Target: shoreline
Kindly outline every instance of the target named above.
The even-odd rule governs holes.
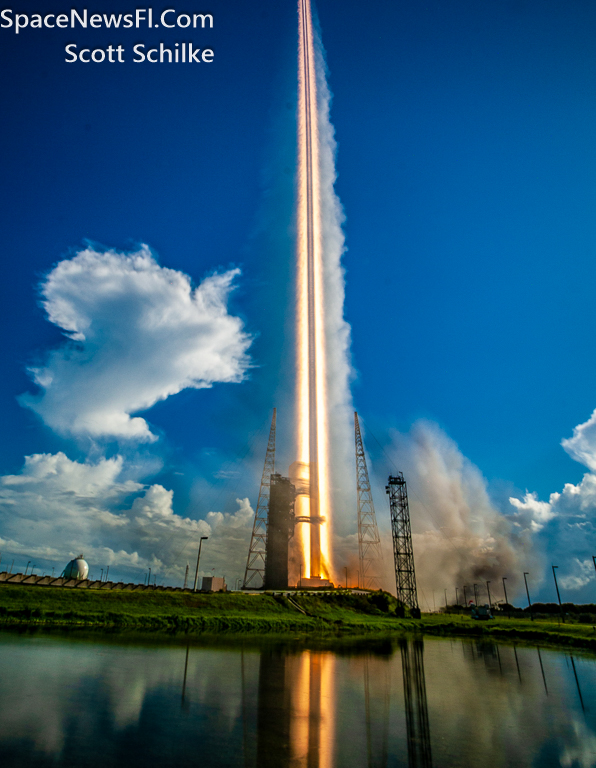
[[[146,635],[194,638],[204,635],[237,636],[290,636],[294,639],[373,638],[381,635],[416,634],[443,637],[470,637],[502,642],[517,642],[578,649],[596,653],[596,627],[584,624],[514,618],[501,618],[480,622],[460,614],[423,614],[420,620],[394,617],[396,599],[387,593],[355,594],[343,591],[335,594],[293,593],[290,598],[283,594],[199,593],[104,593],[47,587],[42,589],[23,585],[1,585],[0,590],[0,629],[47,629],[83,631],[109,635],[142,633]]]

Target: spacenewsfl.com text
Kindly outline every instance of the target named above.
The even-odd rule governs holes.
[[[145,9],[137,8],[134,12],[121,14],[91,13],[86,9],[79,11],[71,8],[70,13],[20,13],[7,8],[0,11],[0,30],[10,30],[16,34],[39,29],[134,29],[147,28],[210,30],[214,25],[213,15],[208,13],[180,13],[170,8],[155,14],[152,8]],[[158,47],[150,47],[143,43],[136,43],[132,49],[132,63],[212,63],[214,59],[214,49],[198,47],[192,41],[165,45],[162,41]],[[123,63],[127,62],[125,45],[119,44],[92,48],[69,42],[65,47],[65,63]]]

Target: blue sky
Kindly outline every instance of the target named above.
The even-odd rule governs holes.
[[[338,143],[336,190],[345,210],[346,319],[352,327],[353,401],[373,434],[389,446],[393,429],[405,434],[419,418],[436,423],[485,477],[497,508],[530,490],[543,502],[567,483],[578,484],[587,469],[559,445],[596,407],[593,306],[596,182],[596,151],[593,138],[596,115],[596,9],[586,2],[392,2],[376,0],[368,4],[319,0],[318,8],[333,97],[331,116]],[[55,432],[16,397],[36,389],[26,371],[64,341],[60,329],[48,322],[39,303],[38,284],[57,262],[71,257],[87,243],[124,252],[146,242],[162,266],[188,274],[196,284],[216,270],[241,269],[228,308],[253,338],[249,353],[253,365],[243,383],[219,383],[208,389],[186,389],[143,412],[159,444],[137,446],[126,460],[148,465],[159,456],[149,481],[174,491],[174,510],[195,519],[215,510],[234,514],[236,494],[255,501],[255,477],[271,407],[287,402],[291,340],[289,319],[294,151],[296,24],[294,2],[213,0],[214,29],[191,34],[182,30],[108,32],[104,30],[1,30],[0,67],[3,74],[3,166],[1,200],[3,362],[0,401],[5,438],[0,447],[0,472],[17,476],[26,455],[63,452],[74,462],[122,451],[115,442],[98,445]],[[192,39],[216,51],[210,65],[65,64],[63,48],[69,42],[99,46],[163,40],[167,43]],[[212,475],[248,452],[246,474],[212,481]],[[125,3],[109,2],[88,9],[103,12],[131,11]],[[27,12],[62,12],[55,3],[40,2]],[[546,528],[535,544],[550,554],[552,542]]]

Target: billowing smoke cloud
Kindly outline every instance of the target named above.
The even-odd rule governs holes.
[[[409,482],[420,489],[420,500],[413,499],[418,574],[422,587],[431,590],[495,580],[507,575],[514,591],[520,569],[518,561],[521,553],[527,560],[530,534],[518,521],[509,521],[492,506],[486,490],[486,484],[479,470],[463,457],[455,445],[434,425],[419,423],[408,436],[395,435],[395,447]],[[344,319],[345,280],[341,260],[344,251],[343,210],[334,189],[336,143],[330,117],[331,94],[327,84],[327,71],[320,33],[315,30],[318,123],[319,127],[320,196],[324,263],[327,384],[332,462],[333,534],[334,558],[340,567],[334,578],[343,583],[345,565],[354,576],[358,568],[354,482],[353,433],[353,405],[349,386],[353,373],[350,356],[350,327]],[[393,560],[390,548],[386,546],[383,581],[385,588],[394,589]]]
[[[210,536],[209,549],[205,548],[204,564],[208,573],[213,567],[220,576],[230,562],[243,561],[254,514],[247,499],[239,500],[236,514],[209,512],[204,520],[195,520],[177,515],[172,508],[173,492],[157,484],[145,485],[129,479],[123,480],[124,461],[121,456],[83,463],[70,460],[64,453],[29,455],[20,474],[0,477],[0,547],[17,555],[64,564],[82,551],[92,566],[95,577],[99,577],[99,567],[118,566],[119,572],[135,572],[150,567],[159,579],[178,580],[183,577],[183,562],[194,554],[199,536]]]
[[[40,285],[44,308],[50,321],[65,331],[69,341],[49,354],[44,365],[30,371],[42,392],[38,395],[24,394],[19,401],[37,412],[47,425],[60,434],[79,437],[132,439],[138,441],[153,441],[155,437],[143,418],[130,416],[186,388],[210,387],[214,382],[238,382],[242,380],[249,364],[247,352],[251,339],[243,330],[241,319],[228,314],[226,304],[237,269],[208,277],[194,290],[188,275],[159,265],[147,247],[128,254],[86,248],[73,258],[59,262]]]
[[[320,205],[321,211],[325,305],[325,324],[328,408],[329,412],[329,438],[331,447],[332,495],[334,510],[333,525],[336,530],[345,533],[348,528],[353,528],[354,514],[354,497],[351,485],[347,491],[346,481],[353,478],[353,452],[352,399],[349,386],[353,373],[350,356],[351,328],[344,318],[345,280],[341,259],[345,249],[342,226],[345,216],[334,186],[337,177],[335,161],[337,147],[334,135],[334,128],[330,120],[330,108],[332,96],[327,83],[327,69],[324,50],[318,28],[315,23],[314,42],[317,82],[317,101],[319,136]]]
[[[486,482],[478,468],[462,455],[456,444],[436,425],[425,421],[416,422],[408,434],[394,433],[392,454],[406,479],[409,495],[417,578],[428,603],[431,591],[448,589],[448,601],[454,602],[454,587],[462,588],[465,584],[470,596],[472,584],[480,584],[482,602],[486,601],[486,581],[493,581],[494,597],[502,598],[501,578],[507,576],[510,599],[514,594],[522,573],[534,564],[531,543],[531,531],[512,516],[508,518],[497,510],[489,497]]]

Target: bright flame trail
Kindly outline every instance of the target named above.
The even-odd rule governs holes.
[[[297,516],[310,517],[310,524],[301,526],[303,577],[312,578],[329,575],[329,488],[328,421],[326,388],[322,240],[321,231],[320,144],[315,55],[310,0],[299,0],[299,86],[298,109],[298,231],[297,252],[298,274],[297,370],[298,460],[302,466],[308,467],[309,494],[298,498]]]

